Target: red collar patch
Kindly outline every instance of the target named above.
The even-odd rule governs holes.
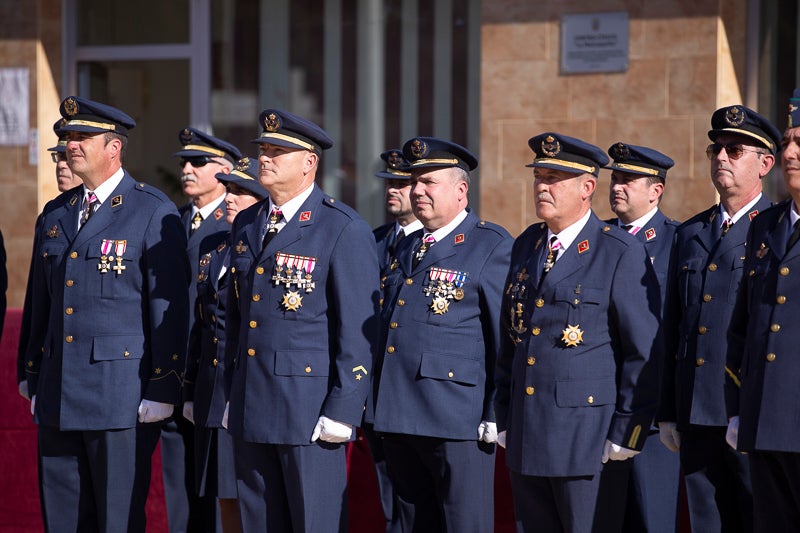
[[[311,217],[311,211],[305,211],[299,214],[299,221],[303,222],[305,221],[309,221]]]
[[[464,242],[465,238],[464,234],[462,233],[455,235],[454,240],[454,244],[460,244]]]
[[[656,232],[654,228],[648,228],[645,232],[645,236],[647,241],[654,239],[656,236]]]
[[[578,243],[577,248],[579,254],[588,251],[590,247],[589,244],[588,240],[585,240]]]

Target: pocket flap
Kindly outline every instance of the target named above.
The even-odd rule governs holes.
[[[110,335],[106,336],[97,336],[93,338],[93,349],[92,356],[94,361],[113,360],[137,360],[142,359],[144,352],[144,337],[139,335]]]
[[[327,377],[329,373],[330,360],[327,352],[299,351],[280,351],[275,353],[275,374],[285,376]]]
[[[420,368],[420,373],[421,377],[450,381],[471,385],[477,385],[481,366],[479,361],[461,358],[462,357],[441,354],[423,353]]]
[[[612,404],[616,402],[616,382],[612,379],[584,379],[578,380],[561,381],[557,382],[556,393],[556,402],[559,407],[571,407],[592,406]]]

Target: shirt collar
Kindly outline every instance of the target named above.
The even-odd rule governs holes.
[[[436,242],[440,242],[442,240],[454,230],[467,216],[467,210],[463,210],[457,214],[450,223],[432,232],[432,236],[433,235]]]
[[[314,187],[314,182],[309,187],[280,207],[274,204],[271,197],[269,201],[269,214],[276,208],[280,210],[284,218],[287,222],[291,220],[312,192]]]
[[[567,250],[577,237],[588,221],[592,213],[590,208],[583,217],[557,234],[548,229],[548,234],[547,238],[549,242],[549,238],[555,234],[563,250]]]
[[[395,224],[395,235],[399,234],[400,230],[404,230],[404,235],[407,236],[416,231],[423,228],[422,222],[416,219],[405,226],[401,226],[398,221]]]
[[[101,205],[108,199],[122,180],[124,173],[123,169],[121,167],[93,191],[97,198]],[[84,198],[88,190],[84,183]]]
[[[633,221],[628,224],[634,227],[643,228],[655,215],[658,210],[657,206],[643,216]],[[618,219],[618,226],[626,225],[622,221]]]
[[[757,202],[761,199],[762,195],[760,192],[754,199],[738,211],[732,216],[728,214],[720,202],[719,208],[722,219],[720,225],[726,221],[726,220],[730,220],[734,224],[744,215],[750,212]]]
[[[226,193],[224,193],[215,200],[209,203],[202,208],[198,208],[193,205],[192,212],[193,216],[199,211],[204,221],[208,218],[220,205],[224,200]]]

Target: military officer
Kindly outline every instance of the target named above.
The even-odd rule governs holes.
[[[214,496],[219,500],[222,530],[227,533],[240,530],[232,438],[221,425],[225,406],[224,361],[227,288],[230,275],[230,241],[226,238],[213,250],[200,257],[197,281],[196,319],[190,333],[187,369],[183,392],[184,399],[183,416],[195,424],[194,477],[196,494]],[[231,224],[239,212],[265,198],[268,194],[258,180],[258,164],[256,160],[246,157],[241,159],[230,173],[218,172],[216,178],[226,185],[226,220]]]
[[[707,148],[712,183],[719,194],[720,203],[690,218],[677,228],[668,276],[663,326],[666,350],[661,400],[657,419],[662,443],[672,451],[680,451],[680,461],[684,474],[691,525],[696,531],[752,531],[752,494],[747,459],[729,448],[724,441],[727,422],[724,391],[727,342],[726,336],[742,274],[746,235],[752,219],[772,204],[762,193],[762,180],[773,166],[780,141],[780,132],[765,118],[747,107],[734,105],[717,109],[711,117],[710,144]]]
[[[377,245],[379,260],[382,272],[389,265],[399,242],[407,236],[422,228],[422,224],[415,216],[412,209],[410,197],[411,181],[411,174],[407,169],[408,163],[400,149],[391,149],[380,154],[381,159],[386,163],[386,169],[376,173],[375,176],[384,180],[385,186],[385,197],[386,211],[393,219],[373,230]]]
[[[528,140],[533,154],[535,207],[537,216],[545,222],[528,227],[514,242],[502,309],[503,345],[496,372],[496,409],[500,444],[505,444],[518,529],[522,531],[620,531],[625,497],[601,489],[600,474],[604,462],[627,460],[641,451],[656,407],[658,380],[654,355],[660,305],[656,278],[643,245],[629,234],[598,219],[590,209],[599,169],[609,162],[604,151],[581,140],[556,133],[543,133]]]
[[[502,288],[513,238],[503,228],[480,219],[468,209],[469,172],[477,167],[477,159],[469,150],[452,142],[430,137],[415,137],[402,146],[412,175],[410,196],[413,213],[425,227],[402,241],[383,281],[384,292],[381,316],[381,351],[376,365],[372,406],[368,406],[376,432],[382,434],[387,466],[396,493],[395,512],[402,531],[490,531],[494,528],[493,513],[494,444],[497,434],[492,402],[494,395],[493,371],[498,351],[499,315]]]
[[[726,403],[729,420],[727,435],[730,446],[747,453],[752,481],[755,532],[796,531],[800,522],[800,434],[796,421],[800,412],[796,399],[797,384],[800,380],[800,365],[796,359],[797,342],[792,325],[799,311],[797,274],[800,270],[800,248],[795,244],[800,236],[800,124],[800,89],[795,89],[790,101],[788,126],[781,140],[781,161],[784,180],[791,199],[763,211],[752,221],[747,240],[742,282],[729,330],[726,375]]]
[[[59,106],[68,136],[66,151],[71,170],[83,180],[83,187],[65,192],[47,204],[42,213],[32,282],[31,331],[25,362],[34,420],[39,426],[40,486],[46,530],[144,531],[151,456],[157,442],[161,421],[170,416],[179,398],[187,342],[188,268],[185,253],[186,241],[175,206],[162,192],[134,180],[123,168],[128,133],[136,122],[117,108],[72,95]]]
[[[23,309],[18,347],[18,385],[20,395],[26,399],[30,399],[24,366],[25,356],[30,330],[30,323],[31,289],[33,265],[38,247],[38,242],[34,240]],[[56,145],[47,149],[51,153],[52,159],[56,167],[56,179],[58,191],[62,193],[75,187],[82,185],[82,180],[77,175],[73,174],[67,162],[66,150],[67,140],[67,133],[60,128],[66,123],[65,119],[61,118],[53,124],[53,130],[59,140]],[[40,215],[34,224],[34,238],[39,235]]]
[[[610,157],[611,182],[609,196],[611,208],[618,218],[607,221],[634,235],[645,246],[659,282],[661,301],[665,300],[665,287],[672,241],[678,223],[666,217],[659,208],[665,186],[667,172],[675,164],[671,158],[651,148],[616,142],[606,151]],[[679,486],[679,458],[663,447],[656,438],[646,440],[642,453],[633,458],[629,479],[624,531],[674,533],[676,526]],[[658,429],[654,426],[649,430],[650,435],[657,433]]]
[[[260,113],[259,160],[259,178],[270,197],[239,213],[232,228],[229,291],[226,312],[226,372],[230,377],[229,411],[225,425],[233,436],[239,501],[243,531],[346,531],[346,500],[345,445],[362,419],[376,341],[379,274],[375,242],[369,226],[351,208],[324,194],[314,183],[322,151],[332,146],[332,140],[318,125],[284,110],[268,109]]]

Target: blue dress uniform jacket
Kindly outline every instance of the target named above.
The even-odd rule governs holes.
[[[188,272],[185,255],[185,235],[174,205],[162,192],[134,180],[126,172],[120,184],[79,231],[77,224],[82,198],[77,188],[62,194],[46,205],[42,215],[34,272],[31,323],[31,335],[26,356],[26,369],[30,393],[37,395],[35,422],[63,430],[99,430],[136,427],[138,403],[143,399],[166,403],[178,403],[187,342]]]
[[[395,231],[396,223],[394,222],[389,222],[373,230],[373,234],[376,242],[377,252],[381,273],[389,265],[391,258],[391,249],[396,239]]]
[[[724,389],[727,346],[727,330],[731,320],[744,264],[746,238],[751,219],[760,211],[770,207],[771,202],[763,196],[749,213],[740,218],[720,240],[719,206],[714,206],[683,223],[676,232],[667,287],[667,298],[664,309],[664,337],[666,348],[664,363],[662,394],[657,420],[677,422],[678,429],[684,431],[689,425],[712,426],[727,426]]]
[[[296,214],[262,251],[263,230],[267,225],[268,200],[263,201],[238,214],[232,231],[230,276],[226,328],[229,333],[226,349],[226,364],[230,388],[229,431],[235,438],[254,443],[308,445],[319,415],[356,426],[361,423],[376,342],[379,275],[374,238],[368,225],[349,207],[326,195],[315,185],[313,190]],[[313,269],[310,273],[312,286],[301,290],[295,283],[273,282],[273,275],[292,276],[286,265],[278,272],[278,258],[302,261],[307,267],[313,261]]]
[[[797,340],[793,326],[800,312],[800,295],[796,278],[800,271],[800,246],[795,245],[787,252],[787,241],[793,230],[789,214],[792,202],[788,201],[764,211],[751,222],[741,287],[729,331],[726,388],[727,416],[740,416],[738,447],[740,451],[757,451],[800,452],[800,404],[796,401],[798,384],[800,380],[800,364],[797,360]]]
[[[506,458],[509,468],[523,475],[553,477],[594,475],[600,471],[602,454],[606,438],[629,449],[642,450],[656,406],[658,382],[653,344],[658,330],[659,297],[655,277],[645,250],[632,236],[599,220],[592,214],[581,232],[540,283],[547,246],[547,226],[542,223],[531,226],[515,241],[502,311],[503,350],[497,364],[497,431],[507,430]],[[570,330],[577,339],[565,340]]]
[[[411,263],[423,231],[415,232],[402,241],[396,255],[396,262],[384,280],[384,293],[381,317],[381,344],[383,348],[374,377],[374,428],[379,432],[426,436],[455,440],[477,440],[477,428],[481,421],[495,421],[493,372],[499,347],[499,315],[502,289],[509,262],[512,238],[503,227],[482,221],[472,212],[444,239],[435,243],[427,252],[415,269]],[[437,294],[426,294],[426,288],[433,288],[432,274],[445,269],[459,284],[458,275],[463,274],[461,294],[450,299],[445,312],[434,311],[432,304]]]

